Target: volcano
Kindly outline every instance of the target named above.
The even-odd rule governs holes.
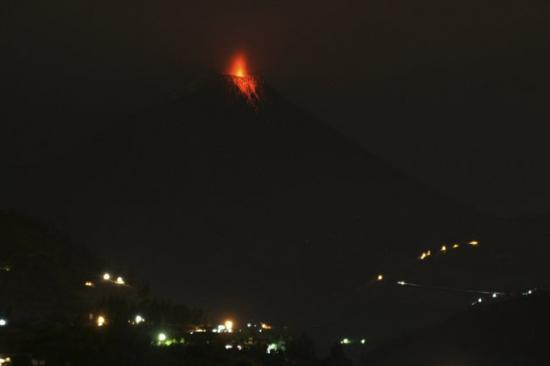
[[[379,273],[403,265],[429,243],[478,239],[482,230],[493,224],[488,218],[414,181],[291,103],[260,79],[254,78],[254,103],[232,75],[210,74],[192,82],[167,101],[138,112],[91,139],[82,141],[79,148],[42,170],[32,169],[26,193],[5,198],[13,207],[38,217],[48,217],[74,238],[116,263],[125,263],[161,294],[191,304],[203,306],[213,314],[233,314],[243,318],[254,315],[299,329],[307,328],[320,333],[329,328],[334,335],[341,329],[363,329],[366,325],[383,333],[388,321],[377,315],[389,305],[378,301],[368,301],[361,289]],[[400,305],[393,292],[394,306]]]

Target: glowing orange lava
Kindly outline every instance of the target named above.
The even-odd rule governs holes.
[[[257,83],[255,78],[249,74],[247,68],[246,61],[243,55],[237,55],[234,59],[228,73],[232,78],[234,84],[247,99],[249,102],[253,103],[260,98],[259,97],[257,91]]]
[[[241,55],[237,55],[234,59],[231,67],[229,71],[229,74],[236,77],[243,77],[248,76],[248,72],[245,57]]]

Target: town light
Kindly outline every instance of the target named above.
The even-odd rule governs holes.
[[[364,345],[366,342],[366,340],[365,339],[361,339],[360,343]]]
[[[480,243],[477,241],[473,240],[474,241],[471,241],[467,244],[474,246],[476,246]]]
[[[7,320],[2,318],[0,320],[0,327],[4,327],[7,326]]]
[[[10,357],[0,356],[0,366],[6,365],[11,363],[11,359]]]
[[[453,244],[452,248],[455,249],[459,248],[460,245],[458,244]]]
[[[106,318],[104,316],[100,315],[99,315],[96,320],[96,325],[99,327],[103,327],[106,323]]]
[[[160,342],[165,342],[167,339],[167,335],[164,333],[162,332],[157,335],[157,340]]]
[[[94,287],[94,286],[93,282],[89,281],[87,281],[83,284],[87,287]]]
[[[351,343],[350,339],[346,338],[343,339],[339,342],[344,345],[351,344]]]
[[[382,281],[384,278],[383,274],[378,274],[377,279],[378,281]]]
[[[233,327],[234,325],[233,321],[229,320],[227,320],[224,322],[225,330],[230,333],[233,331]]]
[[[123,277],[119,277],[121,276],[117,277],[116,281],[114,282],[118,285],[124,285],[125,283],[125,279],[124,281]]]
[[[269,324],[265,323],[261,323],[261,328],[265,330],[271,330],[272,328],[273,327]]]
[[[111,279],[111,275],[108,273],[104,273],[102,277],[104,279],[102,280],[109,281]]]
[[[444,244],[441,248],[441,252],[446,252],[447,250],[446,244],[445,246]]]
[[[144,318],[140,315],[136,315],[134,319],[134,323],[137,324],[135,325],[145,322],[145,318]]]

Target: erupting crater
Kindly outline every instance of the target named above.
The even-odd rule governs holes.
[[[245,59],[243,55],[237,55],[234,59],[227,73],[231,78],[233,82],[240,92],[244,95],[248,102],[255,103],[259,98],[257,87],[257,82],[255,78],[248,72]]]

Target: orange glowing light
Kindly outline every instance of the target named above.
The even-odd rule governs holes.
[[[245,56],[241,55],[237,55],[233,60],[232,66],[230,68],[228,72],[228,74],[232,75],[232,76],[241,78],[249,76],[248,73]]]
[[[232,78],[233,83],[246,98],[248,102],[253,103],[259,99],[257,91],[257,82],[255,78],[249,73],[247,66],[245,57],[242,55],[237,55],[233,60],[231,66],[228,71],[228,75]]]

